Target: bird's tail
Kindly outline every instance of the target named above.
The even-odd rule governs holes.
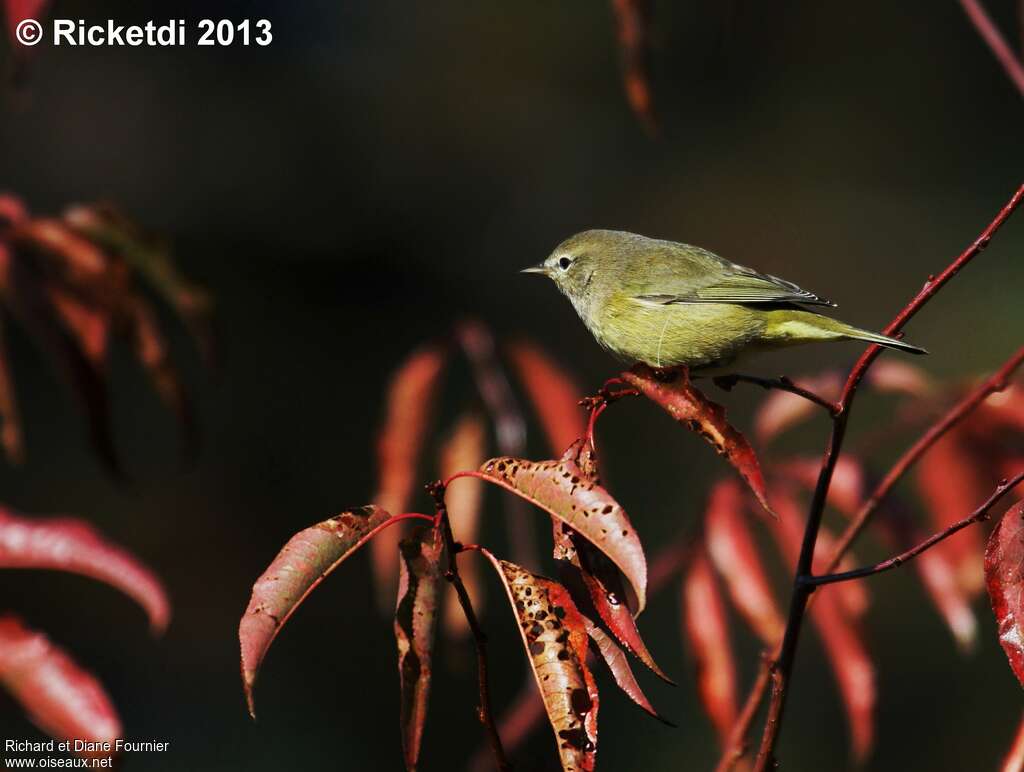
[[[857,328],[835,319],[807,311],[798,311],[786,310],[772,312],[766,332],[769,338],[781,345],[810,342],[817,340],[832,340],[843,339],[864,341],[917,355],[929,353],[924,349],[891,337]]]

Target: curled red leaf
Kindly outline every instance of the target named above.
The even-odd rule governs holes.
[[[694,387],[683,371],[671,382],[660,380],[650,368],[644,365],[636,365],[633,369],[622,374],[623,379],[665,410],[675,419],[700,435],[721,455],[726,458],[748,485],[765,510],[771,513],[764,479],[755,453],[746,438],[727,421],[724,408],[706,397],[703,393]]]
[[[958,521],[973,510],[978,500],[983,500],[992,486],[968,447],[961,443],[959,431],[954,430],[937,441],[918,463],[915,474],[918,492],[925,504],[936,530],[941,530]],[[958,585],[972,597],[985,585],[982,561],[982,532],[975,529],[966,529],[955,537],[944,541],[934,547],[956,567]]]
[[[170,606],[162,585],[152,572],[124,549],[106,540],[90,525],[84,521],[70,518],[37,519],[25,517],[0,507],[0,568],[37,569],[58,570],[82,575],[105,583],[121,591],[134,600],[146,611],[153,631],[161,632],[166,628],[170,615]]]
[[[684,614],[684,635],[689,642],[697,665],[698,690],[703,706],[717,732],[721,746],[726,747],[738,713],[736,666],[729,635],[726,609],[707,557],[702,552],[695,555],[686,572],[682,586],[682,598]]]
[[[507,348],[508,355],[536,411],[551,448],[557,452],[567,447],[586,433],[586,425],[583,412],[578,403],[582,395],[578,387],[567,373],[538,347],[528,342],[515,342]]]
[[[609,636],[600,628],[584,617],[588,633],[620,689],[637,705],[651,716],[667,724],[672,724],[656,712],[636,680],[623,649]]]
[[[398,649],[398,664],[401,692],[400,720],[406,768],[411,771],[417,768],[431,684],[433,651],[441,580],[440,559],[442,551],[440,531],[434,528],[417,528],[411,537],[402,540],[400,544],[400,580],[394,627]]]
[[[585,618],[580,614],[566,589],[556,582],[533,574],[514,564],[496,558],[489,552],[481,550],[495,568],[502,581],[516,617],[524,646],[554,734],[564,772],[590,772],[595,768],[597,745],[597,718],[599,703],[596,685],[586,662],[588,634]]]
[[[990,535],[985,553],[984,565],[987,589],[998,625],[999,641],[1007,656],[1012,670],[1024,687],[1024,500],[1007,510]]]
[[[414,492],[418,488],[417,465],[428,428],[446,359],[446,352],[441,346],[430,345],[413,352],[393,375],[387,392],[386,416],[377,441],[378,487],[373,501],[386,510],[397,514],[408,511]],[[393,529],[374,541],[371,550],[374,578],[379,606],[389,612],[396,590],[398,543],[401,537],[401,529]]]
[[[604,488],[587,478],[574,459],[573,447],[561,459],[539,462],[508,457],[500,457],[486,461],[476,474],[512,492],[533,503],[567,525],[610,559],[625,577],[635,598],[634,613],[638,614],[645,607],[647,576],[646,560],[640,541],[624,510]]]
[[[712,490],[705,519],[705,542],[710,559],[716,570],[723,578],[733,604],[762,641],[769,647],[775,646],[781,639],[785,623],[777,604],[755,543],[744,516],[745,504],[739,484],[730,479],[718,482]]]
[[[250,714],[254,716],[253,689],[260,667],[268,649],[279,631],[310,592],[331,572],[386,524],[391,515],[377,506],[371,506],[348,510],[334,517],[301,531],[292,537],[253,586],[251,599],[239,625],[243,685]]]
[[[72,658],[41,633],[29,629],[16,617],[7,615],[0,618],[0,682],[23,707],[32,721],[43,731],[56,738],[112,743],[122,735],[122,728],[115,708],[99,681],[90,673],[81,668]]]

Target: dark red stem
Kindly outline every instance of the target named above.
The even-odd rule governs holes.
[[[897,568],[964,528],[987,519],[991,509],[998,501],[1024,479],[1024,472],[1020,472],[1008,481],[1002,481],[990,497],[971,514],[930,537],[914,547],[894,557],[873,565],[838,573],[828,573],[807,578],[806,583],[812,586],[817,586],[867,577]]]
[[[873,344],[865,350],[849,374],[838,402],[839,409],[833,416],[833,427],[824,453],[818,480],[811,503],[793,582],[793,589],[785,633],[772,676],[772,692],[768,716],[754,768],[756,772],[767,772],[775,767],[774,752],[782,724],[795,655],[808,602],[814,588],[806,582],[812,571],[812,565],[818,534],[833,473],[840,455],[852,405],[859,386],[871,365],[882,351],[882,347]],[[917,314],[932,297],[988,245],[992,237],[1024,200],[1024,185],[1021,185],[991,223],[982,232],[938,277],[931,277],[913,299],[900,311],[883,332],[890,337],[900,333],[904,325]]]
[[[437,514],[435,519],[436,527],[440,527],[445,546],[448,562],[444,576],[455,590],[474,640],[478,665],[479,699],[478,716],[484,727],[497,769],[501,772],[508,772],[512,769],[505,755],[502,743],[493,716],[489,687],[489,673],[487,653],[487,639],[474,610],[471,600],[458,571],[457,554],[466,547],[456,542],[452,532],[444,499],[445,487],[443,483],[437,482],[427,486],[429,492],[434,500]]]

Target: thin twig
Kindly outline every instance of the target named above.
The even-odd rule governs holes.
[[[745,754],[748,748],[747,734],[760,706],[769,683],[772,670],[772,654],[766,651],[762,655],[762,665],[741,711],[736,720],[730,733],[726,747],[719,761],[715,768],[715,772],[730,772]]]
[[[847,551],[863,530],[883,500],[902,477],[938,440],[975,410],[990,396],[1007,388],[1011,376],[1024,362],[1024,345],[992,375],[952,407],[915,442],[893,465],[866,500],[862,504],[842,534],[824,568],[823,573],[833,572]]]
[[[797,384],[787,376],[782,376],[775,378],[767,378],[738,374],[733,374],[713,378],[714,383],[728,392],[739,382],[757,385],[767,390],[773,389],[788,392],[801,397],[824,409],[830,415],[834,415],[839,412],[840,408],[839,404]]]
[[[813,587],[839,582],[858,579],[887,571],[899,567],[955,533],[971,525],[988,519],[992,507],[1005,495],[1024,479],[1024,472],[1020,472],[1008,481],[1002,481],[987,500],[968,516],[930,537],[914,547],[892,558],[873,565],[838,573],[829,573],[805,578],[805,583]]]
[[[1024,95],[1024,66],[993,22],[979,0],[960,0],[961,5],[980,36],[988,46],[991,51],[1004,70],[1006,74],[1023,97]]]
[[[768,717],[755,764],[755,772],[767,772],[774,767],[774,751],[781,728],[793,664],[808,601],[814,588],[805,583],[805,577],[810,576],[818,534],[833,473],[839,458],[851,409],[858,387],[872,364],[883,350],[876,344],[867,348],[850,371],[839,400],[839,411],[833,415],[833,426],[823,458],[818,480],[811,503],[793,582],[793,589],[784,637],[773,672],[773,687]],[[885,335],[894,336],[900,333],[903,327],[947,283],[988,245],[992,237],[1024,200],[1023,183],[994,219],[972,243],[937,277],[931,277],[913,299],[903,308],[883,331]]]
[[[435,524],[441,529],[448,561],[444,577],[455,589],[473,637],[477,654],[479,689],[479,718],[485,729],[496,765],[500,772],[509,772],[512,768],[505,755],[500,736],[494,721],[489,689],[488,662],[486,649],[487,639],[474,610],[468,593],[458,572],[457,554],[465,548],[454,540],[444,499],[445,491],[443,484],[436,482],[427,486],[428,491],[435,501],[436,513]]]

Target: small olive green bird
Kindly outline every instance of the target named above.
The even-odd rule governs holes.
[[[760,351],[819,341],[860,340],[916,354],[926,354],[925,350],[892,338],[860,329],[802,307],[836,305],[789,282],[728,261],[702,248],[621,231],[587,230],[562,242],[544,262],[523,272],[543,274],[552,280],[571,302],[586,326],[603,347],[625,360],[644,363],[655,368],[686,366],[701,375],[734,373],[738,361]]]

